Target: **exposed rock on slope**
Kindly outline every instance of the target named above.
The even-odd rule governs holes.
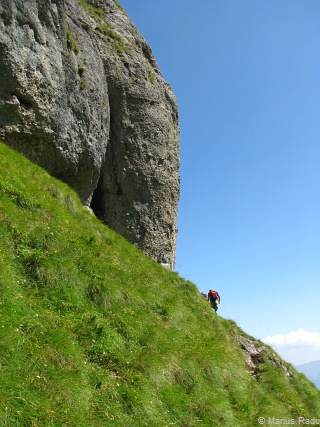
[[[289,368],[283,362],[277,354],[270,350],[260,342],[260,343],[256,340],[251,339],[241,335],[235,334],[235,339],[239,346],[243,350],[245,357],[247,366],[249,373],[255,376],[259,373],[260,365],[266,360],[274,366],[279,367],[283,370],[288,378],[291,378],[293,375]]]
[[[175,258],[177,204],[179,196],[179,131],[177,103],[169,85],[163,80],[150,48],[123,10],[111,0],[62,0],[0,0],[0,137],[35,162],[46,168],[50,173],[71,185],[79,194],[83,202],[92,208],[101,219],[155,260],[173,267]]]

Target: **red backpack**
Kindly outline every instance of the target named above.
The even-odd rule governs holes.
[[[218,293],[217,291],[210,290],[208,294],[208,300],[211,301],[217,301],[218,299],[219,294]]]

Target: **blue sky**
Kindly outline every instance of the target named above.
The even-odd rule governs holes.
[[[189,0],[122,0],[121,4],[150,45],[164,78],[171,84],[179,105],[181,133],[181,193],[178,218],[178,239],[176,272],[195,283],[201,291],[207,292],[209,288],[217,289],[221,295],[220,315],[234,320],[248,333],[259,339],[277,337],[277,351],[293,363],[301,363],[320,358],[320,60],[320,2],[315,0],[203,0],[196,2]],[[295,344],[303,357],[295,357]],[[290,332],[290,340],[284,338],[281,346],[279,335],[287,337]],[[304,331],[308,336],[307,342],[300,338]],[[308,341],[311,335],[316,337],[314,345]]]

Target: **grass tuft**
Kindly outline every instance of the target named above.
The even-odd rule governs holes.
[[[67,39],[68,46],[77,56],[80,52],[80,49],[74,36],[67,24],[65,24],[65,27]]]
[[[114,4],[125,14],[126,14],[126,12],[122,5],[116,0],[113,0]]]
[[[78,2],[83,9],[85,11],[91,15],[95,20],[100,20],[105,18],[105,12],[101,9],[94,6],[88,3],[84,0],[78,0]]]
[[[114,30],[108,25],[104,23],[96,27],[96,31],[110,38],[113,42],[113,46],[116,51],[120,54],[126,53],[130,55],[131,54],[127,44],[123,38]]]

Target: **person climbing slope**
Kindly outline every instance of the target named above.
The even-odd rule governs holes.
[[[217,312],[219,304],[220,304],[220,296],[218,292],[210,289],[208,293],[208,300],[212,308],[215,312]]]

